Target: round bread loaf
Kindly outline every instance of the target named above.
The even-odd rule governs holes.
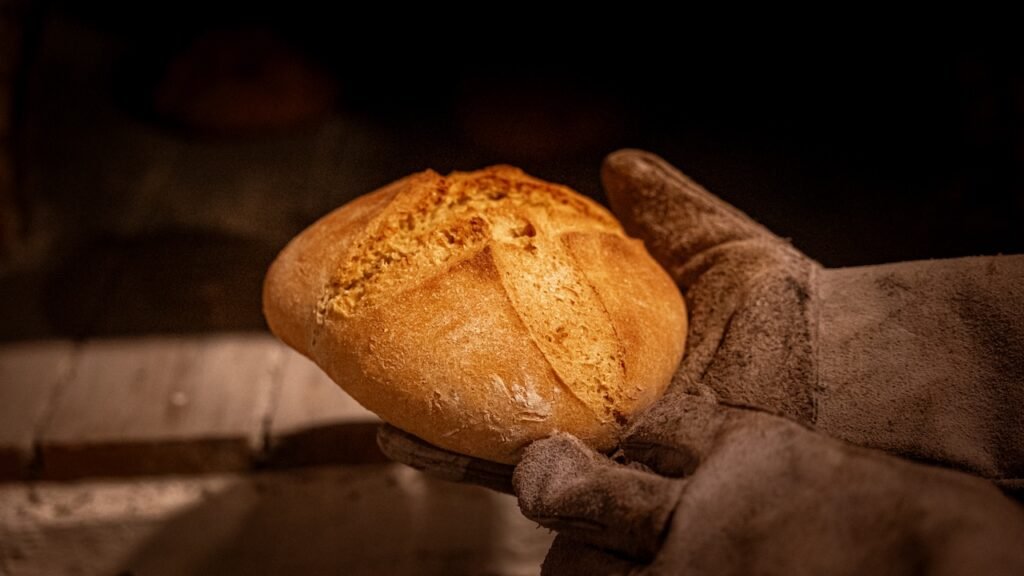
[[[567,188],[532,178],[514,167],[500,166],[445,176],[429,171],[412,175],[348,203],[316,222],[289,243],[271,266],[264,285],[264,312],[273,333],[313,361],[359,402],[391,424],[442,448],[498,462],[515,463],[524,445],[558,430],[573,434],[598,450],[611,449],[631,416],[652,404],[662,394],[681,358],[686,334],[686,310],[676,286],[638,241],[626,236],[616,219],[601,206]]]

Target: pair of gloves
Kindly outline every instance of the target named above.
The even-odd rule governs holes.
[[[515,492],[525,515],[559,533],[542,567],[545,574],[686,573],[729,574],[1024,574],[1024,509],[1016,499],[1024,495],[1024,256],[966,258],[827,270],[734,208],[714,197],[655,155],[622,150],[606,159],[601,175],[613,210],[631,235],[640,238],[683,290],[691,316],[687,352],[666,394],[633,421],[613,457],[598,454],[565,433],[530,444],[515,469],[440,450],[389,426],[382,427],[377,439],[388,456],[442,477]]]

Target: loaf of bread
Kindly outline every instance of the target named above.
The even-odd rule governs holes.
[[[627,237],[614,217],[601,206],[567,188],[535,179],[512,167],[500,166],[445,176],[429,171],[412,175],[348,203],[313,224],[290,242],[271,266],[264,285],[264,312],[271,330],[286,343],[313,360],[350,395],[391,424],[442,448],[498,462],[515,463],[524,446],[557,430],[569,432],[601,451],[614,447],[625,423],[661,396],[681,358],[686,334],[686,310],[676,286],[637,240]]]

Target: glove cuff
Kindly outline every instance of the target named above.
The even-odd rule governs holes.
[[[820,271],[816,283],[818,391],[816,401],[816,426],[824,432],[859,445],[961,469],[995,479],[1013,480],[1024,476],[1024,367],[1024,256],[934,260]]]

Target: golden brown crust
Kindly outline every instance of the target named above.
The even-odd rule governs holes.
[[[309,356],[309,340],[315,327],[310,312],[315,310],[320,293],[330,274],[345,256],[353,240],[374,216],[381,212],[407,184],[406,178],[358,198],[322,217],[293,239],[282,251],[271,265],[264,282],[263,295],[263,311],[271,331],[287,344],[304,355]]]
[[[444,448],[499,462],[516,462],[521,447],[556,430],[568,431],[599,449],[611,449],[628,417],[650,405],[663,391],[681,357],[686,333],[686,312],[677,288],[637,241],[627,237],[606,209],[564,187],[537,180],[514,168],[501,166],[443,177],[430,171],[413,175],[337,209],[295,238],[272,265],[264,286],[264,310],[273,333],[316,362],[357,400],[396,426]]]

